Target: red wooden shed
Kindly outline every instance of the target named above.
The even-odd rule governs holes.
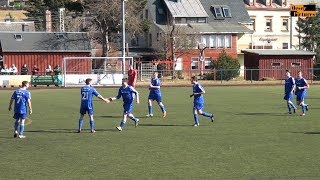
[[[305,78],[310,79],[313,77],[313,68],[314,62],[313,62],[315,54],[314,52],[305,51],[299,50],[282,50],[260,49],[252,49],[248,50],[241,50],[244,54],[245,78],[247,80],[261,80],[265,78],[278,79],[284,79],[285,75],[285,70],[288,69],[292,71],[292,76],[296,76],[298,71],[301,70],[303,73]]]
[[[5,64],[10,67],[14,63],[20,72],[21,67],[25,64],[28,66],[30,73],[34,65],[37,65],[41,72],[45,72],[46,66],[51,65],[53,69],[57,65],[62,66],[62,61],[64,57],[89,57],[91,54],[91,48],[89,39],[86,33],[78,32],[61,32],[57,33],[49,32],[0,32],[0,57],[3,65]],[[91,72],[92,63],[87,60],[80,60],[75,63],[77,64],[67,65],[68,71],[76,71],[79,73]]]

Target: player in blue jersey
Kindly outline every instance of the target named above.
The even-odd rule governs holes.
[[[120,131],[122,131],[126,122],[127,118],[128,117],[134,121],[135,125],[135,127],[137,127],[139,122],[139,119],[137,118],[131,113],[134,106],[134,98],[136,95],[136,103],[139,104],[139,94],[132,86],[128,85],[128,80],[127,78],[123,78],[122,81],[122,85],[119,89],[118,94],[116,97],[110,97],[109,100],[112,101],[119,99],[122,97],[123,101],[123,107],[124,109],[123,114],[123,118],[119,126],[115,127]]]
[[[92,99],[93,101],[93,96],[95,96],[104,101],[108,103],[109,103],[109,100],[101,96],[93,86],[92,88],[92,79],[89,78],[85,80],[86,85],[85,86],[81,88],[81,98],[80,115],[78,127],[78,133],[80,133],[82,129],[83,123],[83,119],[85,114],[88,113],[90,120],[90,127],[91,131],[89,132],[93,133],[95,132],[94,125],[94,120],[93,116],[94,112],[93,108],[93,104]]]
[[[166,111],[163,103],[162,102],[161,89],[160,91],[161,82],[159,78],[158,79],[158,74],[156,71],[151,79],[151,81],[149,87],[150,92],[148,98],[148,113],[147,117],[153,117],[152,106],[152,101],[156,100],[159,106],[160,107],[163,114],[163,118],[167,117],[166,116]]]
[[[195,123],[194,126],[198,126],[200,125],[199,123],[198,114],[202,115],[203,116],[211,118],[212,123],[213,122],[214,114],[211,114],[203,111],[204,107],[204,98],[203,94],[205,94],[205,90],[204,89],[198,82],[197,77],[193,76],[191,79],[191,83],[193,84],[193,94],[190,95],[190,97],[194,97],[194,104],[193,109],[194,119]]]
[[[297,105],[298,105],[302,107],[302,112],[301,116],[303,116],[305,115],[305,111],[308,110],[308,104],[305,104],[305,99],[307,92],[308,87],[309,89],[309,85],[306,80],[302,77],[302,73],[300,70],[298,73],[298,76],[295,81],[296,83],[296,92],[295,90]]]
[[[29,114],[32,114],[31,95],[29,91],[27,90],[29,87],[29,82],[27,81],[23,81],[22,83],[22,87],[19,89],[15,90],[11,97],[8,110],[11,111],[13,102],[14,100],[14,115],[13,117],[15,122],[14,123],[14,138],[18,137],[21,138],[25,138],[24,134],[23,136],[24,130],[24,125],[27,115],[27,105],[29,108]],[[20,123],[20,127],[19,132],[18,134],[18,129]]]
[[[295,86],[295,82],[294,78],[290,75],[290,71],[288,70],[286,70],[285,88],[285,91],[284,100],[288,101],[287,102],[288,112],[289,114],[293,114],[292,113],[291,109],[293,109],[294,114],[295,113],[297,108],[295,106],[292,102],[293,94]]]

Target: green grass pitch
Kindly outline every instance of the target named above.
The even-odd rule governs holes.
[[[89,134],[89,121],[85,118],[84,131],[80,134],[75,133],[77,128],[80,96],[79,89],[32,90],[33,114],[29,117],[25,131],[26,139],[13,139],[12,134],[12,114],[7,111],[8,104],[12,91],[3,90],[0,94],[0,179],[320,179],[320,173],[320,101],[320,86],[313,86],[308,90],[307,101],[311,106],[305,117],[300,117],[301,107],[296,114],[288,115],[286,105],[283,99],[283,87],[278,86],[262,87],[206,87],[205,102],[205,111],[215,113],[216,117],[214,123],[204,117],[200,117],[200,127],[193,127],[192,100],[189,96],[192,87],[170,88],[162,88],[163,100],[166,107],[168,114],[166,119],[162,119],[159,107],[154,103],[154,118],[145,118],[147,111],[147,88],[136,88],[140,91],[141,104],[135,106],[133,113],[140,118],[140,125],[136,128],[130,119],[121,133],[114,128],[121,122],[122,106],[122,101],[117,101],[107,104],[97,100],[94,101],[95,110],[96,134]],[[116,96],[117,89],[111,88],[97,89],[104,97]]]

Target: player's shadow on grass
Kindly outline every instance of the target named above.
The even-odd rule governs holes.
[[[187,125],[175,124],[139,124],[139,126],[148,126],[163,127],[167,127],[182,126],[190,126],[191,128],[191,125]]]
[[[288,113],[282,113],[281,115],[281,113],[261,112],[244,112],[240,113],[235,113],[235,115],[251,116],[288,116]]]
[[[103,116],[99,116],[97,117],[108,118],[122,118],[122,116],[113,116],[109,115],[105,115]]]
[[[51,129],[47,130],[28,130],[24,132],[35,133],[76,133],[78,132],[74,129]]]
[[[320,132],[292,132],[295,133],[300,133],[308,135],[320,135]]]

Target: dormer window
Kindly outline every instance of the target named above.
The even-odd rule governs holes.
[[[229,7],[228,6],[220,5],[212,5],[211,7],[213,8],[213,12],[216,18],[219,19],[228,18],[232,17],[231,15],[231,11]]]
[[[214,6],[215,17],[218,18],[223,18],[223,15],[221,11],[221,7],[220,6],[216,6],[215,8]]]
[[[22,41],[22,35],[20,34],[14,34],[14,37],[16,41]]]
[[[231,17],[231,13],[229,7],[227,6],[223,6],[222,8],[224,16],[225,17]]]
[[[65,35],[60,33],[56,34],[57,39],[65,39]]]

